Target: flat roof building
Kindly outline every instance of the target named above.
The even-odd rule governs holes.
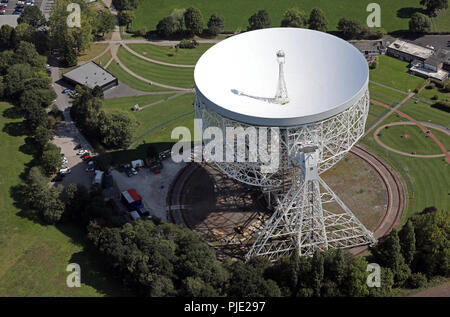
[[[63,75],[63,79],[75,86],[78,85],[83,85],[88,87],[92,89],[96,86],[100,86],[104,90],[111,88],[118,85],[118,79],[106,70],[94,62],[88,62],[68,72]]]
[[[434,54],[434,50],[430,48],[424,47],[411,43],[397,39],[392,43],[388,46],[387,53],[392,56],[409,62],[415,59],[418,59],[422,61],[426,60]]]

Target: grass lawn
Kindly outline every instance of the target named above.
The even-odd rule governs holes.
[[[408,96],[405,92],[404,94],[394,90],[369,82],[369,84],[370,98],[386,104],[392,106],[400,102],[405,98]]]
[[[441,89],[437,87],[434,83],[432,83],[428,86],[430,86],[433,88],[429,89],[425,87],[418,95],[420,97],[426,98],[427,99],[431,99],[435,96],[437,96],[439,100],[450,101],[450,93],[446,93]],[[446,83],[450,82],[450,79],[447,79]]]
[[[92,44],[90,48],[81,54],[78,58],[78,62],[85,62],[90,60],[101,54],[101,53],[105,51],[109,44],[107,43],[98,43],[96,44]]]
[[[441,110],[433,107],[428,104],[422,102],[418,102],[417,104],[413,101],[409,101],[402,105],[399,109],[400,111],[405,113],[409,115],[415,119],[419,121],[434,123],[446,127],[450,127],[450,113]]]
[[[400,150],[407,153],[415,152],[418,154],[430,155],[431,154],[442,154],[442,152],[438,145],[429,137],[417,126],[406,125],[404,126],[392,126],[387,129],[383,129],[381,132],[380,140],[389,147]],[[450,149],[450,136],[438,130],[430,129],[433,134],[438,138],[447,149]],[[403,138],[406,133],[407,137]]]
[[[407,92],[409,88],[412,91],[421,84],[425,80],[420,78],[406,73],[409,69],[407,67],[409,63],[387,56],[378,56],[378,64],[376,69],[370,70],[370,80]]]
[[[176,64],[195,65],[197,61],[204,52],[208,49],[215,44],[199,44],[198,48],[192,49],[178,49],[178,52],[170,46],[163,46],[151,44],[128,44],[129,47],[136,52],[144,56],[160,61]]]
[[[132,106],[137,103],[141,105],[149,104],[162,99],[171,95],[153,95],[128,97],[109,99],[104,100],[104,108],[106,111],[119,110],[126,111],[132,114],[136,120],[136,126],[135,137],[143,136],[141,139],[147,142],[148,138],[144,135],[151,129],[180,115],[188,112],[193,111],[193,106],[194,94],[185,94],[165,102],[160,103],[145,109],[136,112],[131,110]]]
[[[101,56],[94,60],[97,63],[101,66],[104,67],[109,61],[112,57],[111,51],[109,50]]]
[[[110,72],[116,77],[118,78],[118,80],[132,88],[140,91],[151,92],[166,91],[170,91],[170,89],[165,88],[153,85],[150,85],[136,78],[129,74],[118,65],[115,61],[110,63],[107,69]]]
[[[120,285],[103,274],[98,258],[98,254],[90,248],[84,237],[86,234],[73,225],[46,226],[32,220],[32,213],[22,208],[12,197],[12,188],[23,183],[21,177],[25,170],[33,165],[33,157],[29,154],[30,147],[27,143],[26,137],[20,133],[22,119],[11,119],[6,117],[5,110],[12,108],[9,104],[0,101],[0,145],[3,154],[0,158],[0,296],[116,296],[127,295]],[[67,288],[66,283],[67,274],[66,268],[69,263],[78,263],[81,267],[81,278],[82,286],[78,288]]]
[[[432,32],[449,32],[450,28],[450,10],[448,9],[439,12],[437,17],[433,18],[432,21]]]
[[[139,58],[126,50],[125,48],[121,47],[118,52],[118,57],[122,63],[133,72],[145,78],[159,83],[182,88],[192,88],[194,84],[193,78],[194,68],[185,68],[166,66],[149,62]]]
[[[158,150],[171,148],[172,144],[179,140],[171,140],[171,133],[173,128],[180,126],[187,127],[193,132],[193,106],[194,94],[185,94],[165,102],[158,104],[137,112],[131,112],[136,119],[135,143],[129,150],[113,151],[107,153],[112,156],[114,164],[118,164],[131,161],[131,160],[146,157],[146,150],[149,144],[154,144]],[[134,97],[125,97],[105,100],[104,107],[105,111],[110,111],[114,109],[119,109],[125,111],[129,111],[130,104],[134,105],[138,100]],[[151,96],[155,98],[153,102],[158,100],[157,96]],[[159,100],[163,97],[159,95]],[[150,101],[149,98],[146,102]]]
[[[282,0],[278,1],[268,0],[230,0],[226,1],[218,0],[198,0],[194,2],[187,0],[142,0],[136,11],[136,17],[133,23],[133,30],[144,28],[154,31],[159,20],[171,14],[174,9],[187,8],[193,5],[202,11],[205,26],[211,14],[215,12],[223,16],[225,21],[225,31],[245,30],[248,24],[248,18],[260,9],[266,9],[270,16],[273,26],[280,26],[283,14],[288,8],[297,7],[302,10],[308,15],[313,8],[318,7],[324,11],[329,22],[329,30],[336,30],[339,19],[343,17],[355,19],[364,24],[369,14],[366,9],[371,0],[342,0],[338,1],[324,0]],[[409,17],[416,10],[422,8],[417,0],[380,0],[376,2],[381,6],[381,26],[388,31],[407,30]],[[448,23],[439,23],[440,27],[450,29]]]
[[[428,206],[434,206],[440,209],[444,209],[448,210],[450,207],[450,201],[448,198],[448,188],[450,188],[450,172],[449,164],[445,163],[443,158],[430,159],[412,158],[393,153],[383,148],[376,143],[373,138],[372,132],[361,140],[362,144],[381,157],[402,175],[405,180],[411,200],[407,202],[404,217],[401,219],[405,220],[411,211],[417,212],[422,210]],[[419,121],[430,122],[445,126],[450,126],[450,114],[420,102],[416,105],[413,101],[409,101],[398,109]],[[388,132],[384,129],[381,136],[390,137],[390,140],[382,139],[387,144],[399,150],[406,152],[411,151],[410,144],[403,142],[396,144],[392,142],[404,141],[393,130]],[[420,152],[431,154],[439,153],[441,152],[435,148],[435,144],[427,139],[423,138],[429,142],[420,146],[424,149]],[[392,122],[401,121],[407,121],[394,113],[385,120],[376,124],[379,126]],[[448,137],[441,137],[441,141],[448,146],[449,142]],[[383,108],[379,106],[371,105],[371,111],[376,107]],[[399,127],[400,129],[399,133],[402,134],[403,127]],[[388,130],[393,129],[391,126]],[[410,133],[416,133],[412,131]]]

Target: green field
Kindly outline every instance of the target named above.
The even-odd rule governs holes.
[[[118,57],[123,64],[133,72],[149,80],[159,83],[182,88],[192,88],[194,84],[193,79],[194,68],[185,68],[166,66],[146,61],[136,56],[129,52],[121,46],[118,52]]]
[[[427,104],[422,102],[418,102],[417,104],[413,101],[409,101],[403,105],[398,109],[402,112],[409,115],[415,119],[419,121],[434,123],[446,127],[450,127],[450,114],[443,111],[435,108]]]
[[[450,28],[450,10],[448,9],[439,12],[437,17],[433,18],[432,21],[432,32],[449,32]]]
[[[435,96],[437,96],[439,100],[450,101],[450,93],[446,92],[448,93],[443,92],[443,90],[438,88],[434,83],[430,83],[432,84],[428,85],[432,87],[432,89],[425,88],[417,95],[423,98],[430,99],[431,99]],[[447,79],[446,83],[450,82],[450,79]]]
[[[178,49],[178,52],[170,46],[164,46],[149,44],[127,44],[130,48],[141,55],[145,56],[152,59],[169,63],[178,64],[191,65],[195,65],[197,61],[204,52],[215,44],[199,44],[198,48],[192,49]]]
[[[374,141],[372,131],[359,142],[378,155],[390,164],[404,179],[408,189],[410,200],[406,202],[406,212],[402,219],[405,220],[411,211],[418,212],[429,206],[434,206],[440,209],[449,210],[450,202],[448,198],[448,188],[450,188],[450,176],[449,165],[442,158],[428,159],[408,157],[391,152],[383,148]],[[423,137],[413,126],[405,126],[407,133],[414,137],[405,142],[400,137],[404,131],[404,126],[381,130],[381,140],[390,146],[404,152],[416,151],[417,153],[432,154],[437,154],[441,153],[439,149],[431,139]],[[430,122],[444,126],[450,126],[450,114],[420,102],[409,101],[398,109],[419,121]],[[393,97],[389,89],[382,90],[377,88],[377,94],[376,98],[371,89],[371,96],[382,101],[391,101]],[[383,121],[377,123],[377,127],[391,122],[406,121],[408,120],[394,113]],[[449,137],[437,131],[433,131],[443,144],[448,147],[450,143]],[[375,114],[384,108],[380,106],[371,105],[370,109],[369,118],[371,113]]]
[[[76,227],[71,225],[46,226],[41,224],[21,205],[20,197],[16,197],[16,186],[23,184],[22,177],[27,168],[33,166],[33,159],[30,153],[30,146],[26,137],[20,133],[23,128],[21,124],[22,119],[12,119],[6,117],[7,110],[13,108],[8,104],[0,101],[0,146],[2,150],[0,161],[0,255],[0,296],[116,296],[127,295],[120,285],[103,274],[101,265],[98,261],[98,254],[89,248],[84,233]],[[66,283],[67,274],[66,268],[69,263],[78,263],[81,267],[81,288],[67,288]]]
[[[368,14],[366,10],[368,4],[374,2],[370,0],[341,0],[337,1],[327,0],[282,0],[278,1],[268,0],[199,0],[195,1],[185,0],[142,0],[136,12],[136,18],[133,24],[133,30],[144,28],[154,30],[159,20],[166,16],[170,15],[173,9],[187,8],[191,6],[198,7],[202,12],[205,25],[210,15],[215,12],[223,16],[225,20],[225,31],[245,30],[248,24],[248,18],[260,9],[266,9],[269,13],[273,26],[280,26],[280,22],[284,13],[288,8],[297,7],[309,14],[313,8],[318,7],[324,11],[329,21],[329,30],[336,30],[338,21],[342,17],[355,19],[365,24]],[[408,20],[412,13],[421,8],[418,0],[380,0],[376,2],[381,6],[381,26],[388,31],[403,30],[408,29]],[[440,17],[436,22],[440,29],[450,28],[448,21],[440,21],[444,19]]]
[[[442,154],[440,147],[425,133],[417,126],[405,125],[403,126],[392,126],[387,129],[383,129],[381,132],[380,140],[385,144],[390,147],[407,153],[416,152],[416,154],[430,155],[431,154]],[[450,150],[450,136],[438,130],[432,129],[430,127],[431,132],[439,139],[446,148]]]
[[[425,80],[420,78],[406,73],[409,69],[407,67],[409,63],[387,56],[378,56],[378,64],[376,69],[370,70],[370,80],[407,92],[409,88],[412,91],[420,85]]]
[[[119,81],[134,89],[147,92],[151,92],[170,91],[170,89],[165,88],[153,85],[150,85],[134,77],[121,68],[115,61],[110,63],[107,69],[110,72],[116,77],[117,77]]]
[[[181,115],[193,111],[193,105],[194,95],[188,93],[175,98],[149,107],[140,111],[131,111],[132,106],[137,103],[141,105],[152,103],[167,97],[171,95],[153,95],[108,99],[104,100],[104,108],[106,111],[117,110],[127,111],[135,117],[136,121],[135,139],[139,137],[139,142],[145,141],[147,143],[152,142],[153,133],[152,129]],[[170,138],[170,132],[167,139],[168,142]]]
[[[110,61],[112,57],[111,50],[108,50],[108,51],[94,60],[96,63],[103,67]]]

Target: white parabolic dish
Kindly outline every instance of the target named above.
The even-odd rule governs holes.
[[[285,127],[302,125],[327,119],[345,110],[353,105],[365,94],[368,85],[369,73],[367,62],[361,53],[351,44],[341,39],[323,32],[297,28],[272,28],[248,32],[231,37],[215,45],[205,52],[196,64],[194,77],[197,93],[206,107],[227,118],[252,125]],[[266,98],[274,98],[278,81],[278,64],[275,53],[282,49],[286,55],[284,68],[287,91],[290,102],[282,105],[262,100]]]

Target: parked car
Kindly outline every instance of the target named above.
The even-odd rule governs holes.
[[[121,164],[120,167],[123,168],[127,169],[131,167],[130,164]]]
[[[86,164],[88,164],[88,166],[94,166],[95,164],[95,162],[94,161],[90,161]]]
[[[89,167],[84,170],[87,172],[92,172],[96,169],[93,167]]]
[[[91,157],[93,156],[88,155],[84,156],[82,158],[83,161],[88,161],[93,158]]]
[[[135,168],[131,168],[130,170],[133,175],[137,175],[138,173],[136,169]]]
[[[128,177],[132,177],[134,174],[130,171],[132,170],[126,170],[126,173]]]
[[[65,89],[61,92],[64,94],[70,91],[70,89],[68,88]]]
[[[84,156],[85,156],[89,154],[87,150],[82,149],[78,151],[77,154],[77,155]]]
[[[0,3],[0,8],[2,8],[6,9],[8,5],[5,3]]]
[[[17,10],[13,12],[12,15],[20,15],[21,13],[21,11],[17,11]]]
[[[0,11],[0,15],[5,15],[6,14],[6,10],[3,8],[1,8]]]
[[[71,169],[69,167],[65,166],[63,166],[60,170],[59,172],[62,174],[69,174],[71,173]]]
[[[1,3],[8,3],[10,1],[8,0],[1,0]]]

